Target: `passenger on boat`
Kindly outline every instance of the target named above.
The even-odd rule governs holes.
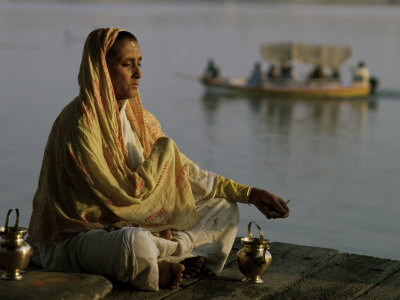
[[[354,75],[354,82],[361,83],[365,85],[369,84],[370,80],[370,75],[369,71],[366,66],[366,64],[362,61],[358,63],[358,67]]]
[[[322,66],[320,65],[316,65],[312,71],[310,73],[308,77],[308,78],[312,80],[313,79],[318,79],[325,78],[326,76],[326,74]]]
[[[254,67],[247,81],[247,84],[250,86],[258,86],[262,84],[262,77],[261,64],[258,62],[257,61],[254,65]]]
[[[293,68],[290,63],[286,61],[282,61],[281,63],[280,70],[281,77],[284,79],[292,79],[293,77]]]
[[[204,266],[215,272],[222,270],[235,238],[239,216],[236,202],[253,204],[268,218],[286,218],[289,214],[289,209],[283,200],[270,192],[236,183],[217,174],[202,169],[181,153],[172,139],[165,136],[157,119],[142,106],[138,86],[142,75],[141,68],[142,56],[136,37],[122,29],[102,28],[90,33],[85,43],[78,79],[80,88],[79,96],[67,105],[55,120],[46,146],[37,190],[33,200],[33,210],[29,226],[28,242],[34,247],[33,262],[53,271],[93,273],[131,284],[137,288],[156,291],[160,288],[177,288],[183,277],[196,276]]]
[[[210,80],[215,80],[219,78],[220,74],[219,68],[216,65],[213,59],[209,59],[207,65],[207,66],[203,74],[203,79]]]
[[[339,69],[337,67],[333,67],[331,70],[331,78],[336,79],[334,80],[340,81],[341,76],[340,73]]]
[[[266,77],[269,79],[275,79],[280,77],[280,75],[279,68],[274,64],[272,64],[267,71]]]

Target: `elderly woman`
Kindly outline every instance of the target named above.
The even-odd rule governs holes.
[[[92,31],[86,40],[78,79],[80,88],[79,96],[67,105],[54,122],[45,150],[37,191],[34,197],[28,240],[34,247],[34,262],[48,269],[67,272],[84,272],[98,274],[148,290],[156,290],[160,288],[176,288],[184,278],[197,275],[203,266],[218,273],[223,267],[235,238],[238,220],[237,202],[253,204],[268,218],[286,218],[289,214],[289,209],[282,199],[266,191],[241,185],[214,173],[203,170],[179,151],[173,140],[165,136],[156,118],[142,107],[138,87],[142,74],[140,69],[142,56],[137,39],[131,34],[120,29],[106,28]]]

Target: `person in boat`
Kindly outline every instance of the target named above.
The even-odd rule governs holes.
[[[292,79],[293,77],[293,68],[291,64],[287,61],[285,60],[281,62],[280,67],[280,73],[282,78],[285,79]]]
[[[258,62],[257,61],[254,65],[253,69],[247,81],[247,85],[252,86],[258,86],[262,84],[262,75],[261,64]]]
[[[219,79],[220,75],[220,71],[213,59],[209,59],[207,65],[207,66],[203,74],[203,80],[214,81],[220,80]]]
[[[337,81],[340,81],[341,77],[340,72],[338,67],[333,67],[331,70],[331,78]]]
[[[279,69],[275,64],[271,64],[267,71],[266,76],[269,79],[275,79],[280,77]]]
[[[366,66],[365,62],[361,61],[358,63],[358,67],[353,77],[354,82],[363,84],[364,85],[368,85],[370,81],[370,75],[369,71]]]
[[[315,79],[321,79],[326,77],[326,74],[323,67],[320,65],[316,65],[312,71],[310,73],[308,77],[308,79],[312,80]]]
[[[98,274],[142,289],[155,291],[161,288],[177,288],[184,277],[197,276],[203,267],[218,273],[222,269],[235,239],[239,215],[237,203],[253,204],[268,218],[286,218],[289,214],[289,208],[281,198],[267,191],[237,183],[220,175],[202,169],[183,154],[172,139],[165,136],[157,119],[142,106],[138,87],[142,74],[141,70],[142,54],[136,37],[124,30],[112,28],[100,28],[91,32],[86,39],[78,79],[80,89],[79,95],[66,106],[55,120],[46,145],[37,189],[33,201],[33,209],[30,221],[27,240],[34,248],[33,262],[47,269],[64,272],[74,272]]]

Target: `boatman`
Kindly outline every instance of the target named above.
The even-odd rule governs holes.
[[[207,66],[203,74],[203,79],[208,80],[214,81],[219,79],[220,72],[213,59],[209,59],[208,62]]]
[[[360,61],[358,64],[358,68],[355,73],[354,76],[354,82],[360,83],[364,85],[368,85],[370,81],[370,74],[368,69],[363,61]]]

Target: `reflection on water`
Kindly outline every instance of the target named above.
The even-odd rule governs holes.
[[[206,124],[204,137],[208,144],[216,144],[225,150],[216,158],[227,174],[232,174],[241,182],[268,189],[286,199],[292,199],[290,206],[292,210],[290,218],[283,221],[266,221],[253,209],[246,206],[241,206],[242,217],[238,235],[242,236],[246,234],[245,230],[246,222],[256,219],[272,240],[277,240],[329,247],[337,247],[359,253],[380,253],[385,256],[398,257],[392,249],[397,248],[398,241],[388,237],[400,227],[396,221],[397,210],[386,209],[387,205],[396,207],[395,193],[400,190],[395,183],[399,178],[399,168],[389,159],[399,146],[397,141],[390,145],[381,143],[382,139],[381,134],[395,133],[394,128],[383,129],[380,125],[384,120],[376,117],[384,113],[388,122],[395,121],[395,114],[387,113],[399,106],[397,102],[378,102],[378,98],[353,100],[268,97],[261,98],[240,96],[232,97],[203,94],[201,100],[203,119]],[[372,238],[376,243],[369,243]],[[387,195],[383,200],[381,195]]]
[[[295,98],[255,96],[222,96],[205,93],[202,96],[203,111],[211,127],[212,126],[215,114],[219,107],[221,102],[226,101],[246,101],[254,117],[265,122],[270,129],[274,128],[283,133],[289,134],[297,129],[295,127],[299,121],[308,122],[312,127],[327,131],[332,135],[338,134],[342,129],[344,123],[346,124],[350,121],[360,135],[365,131],[369,110],[375,110],[379,107],[376,98],[369,98],[353,100],[349,99],[345,100],[341,99]]]

